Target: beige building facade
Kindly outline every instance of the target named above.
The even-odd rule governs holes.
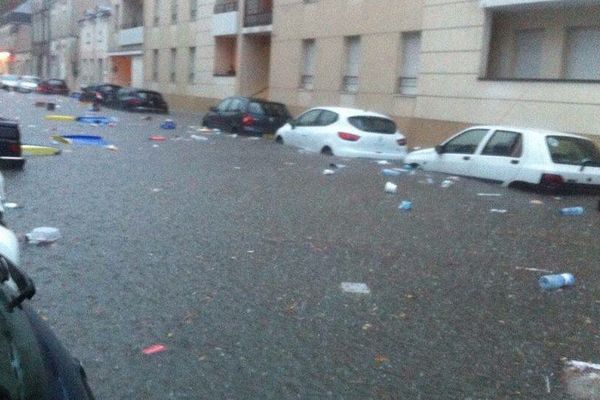
[[[288,104],[298,111],[309,106],[336,104],[372,109],[392,115],[407,134],[430,134],[432,142],[463,126],[478,123],[520,125],[596,135],[600,106],[600,2],[570,0],[281,0],[275,2],[270,82],[270,98]]]
[[[79,50],[79,72],[78,86],[85,86],[96,83],[106,82],[108,78],[109,62],[108,54],[112,23],[113,19],[112,10],[108,3],[98,2],[100,4],[91,9],[86,10],[79,22],[80,29]]]

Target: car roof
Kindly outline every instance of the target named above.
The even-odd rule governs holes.
[[[512,126],[492,125],[483,125],[479,126],[473,126],[466,129],[466,130],[475,129],[498,130],[516,131],[529,136],[561,136],[577,138],[582,139],[589,140],[589,138],[569,133],[535,128],[529,128]]]
[[[317,109],[324,110],[334,112],[342,116],[348,117],[357,116],[366,116],[383,118],[392,120],[390,117],[376,112],[360,109],[343,107],[324,106],[326,107],[314,107],[310,110]]]

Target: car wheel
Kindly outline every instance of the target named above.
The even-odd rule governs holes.
[[[322,147],[321,154],[328,156],[332,156],[334,155],[333,150],[328,146]]]
[[[282,137],[281,136],[277,136],[275,139],[275,141],[278,145],[279,144],[283,145],[284,143],[284,141]]]

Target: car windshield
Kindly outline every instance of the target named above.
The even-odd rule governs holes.
[[[358,129],[366,132],[386,134],[394,134],[397,130],[395,123],[391,120],[385,118],[369,116],[356,116],[348,118],[348,122],[353,126]]]
[[[139,91],[138,94],[139,97],[144,100],[159,102],[162,102],[162,98],[161,94],[155,92]]]
[[[260,114],[265,115],[279,117],[288,117],[289,113],[286,107],[282,104],[277,103],[261,102],[251,102],[249,105],[249,111],[256,114]]]
[[[600,167],[600,152],[595,144],[589,140],[574,137],[562,136],[547,136],[546,141],[553,162],[557,164],[579,165],[583,165]]]
[[[10,81],[14,81],[18,80],[18,77],[13,75],[6,75],[2,77],[3,80]]]

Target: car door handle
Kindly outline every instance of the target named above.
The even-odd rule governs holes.
[[[511,160],[511,164],[519,164],[519,160]]]
[[[463,160],[467,161],[471,159],[471,157],[469,156],[465,156],[464,155]]]

